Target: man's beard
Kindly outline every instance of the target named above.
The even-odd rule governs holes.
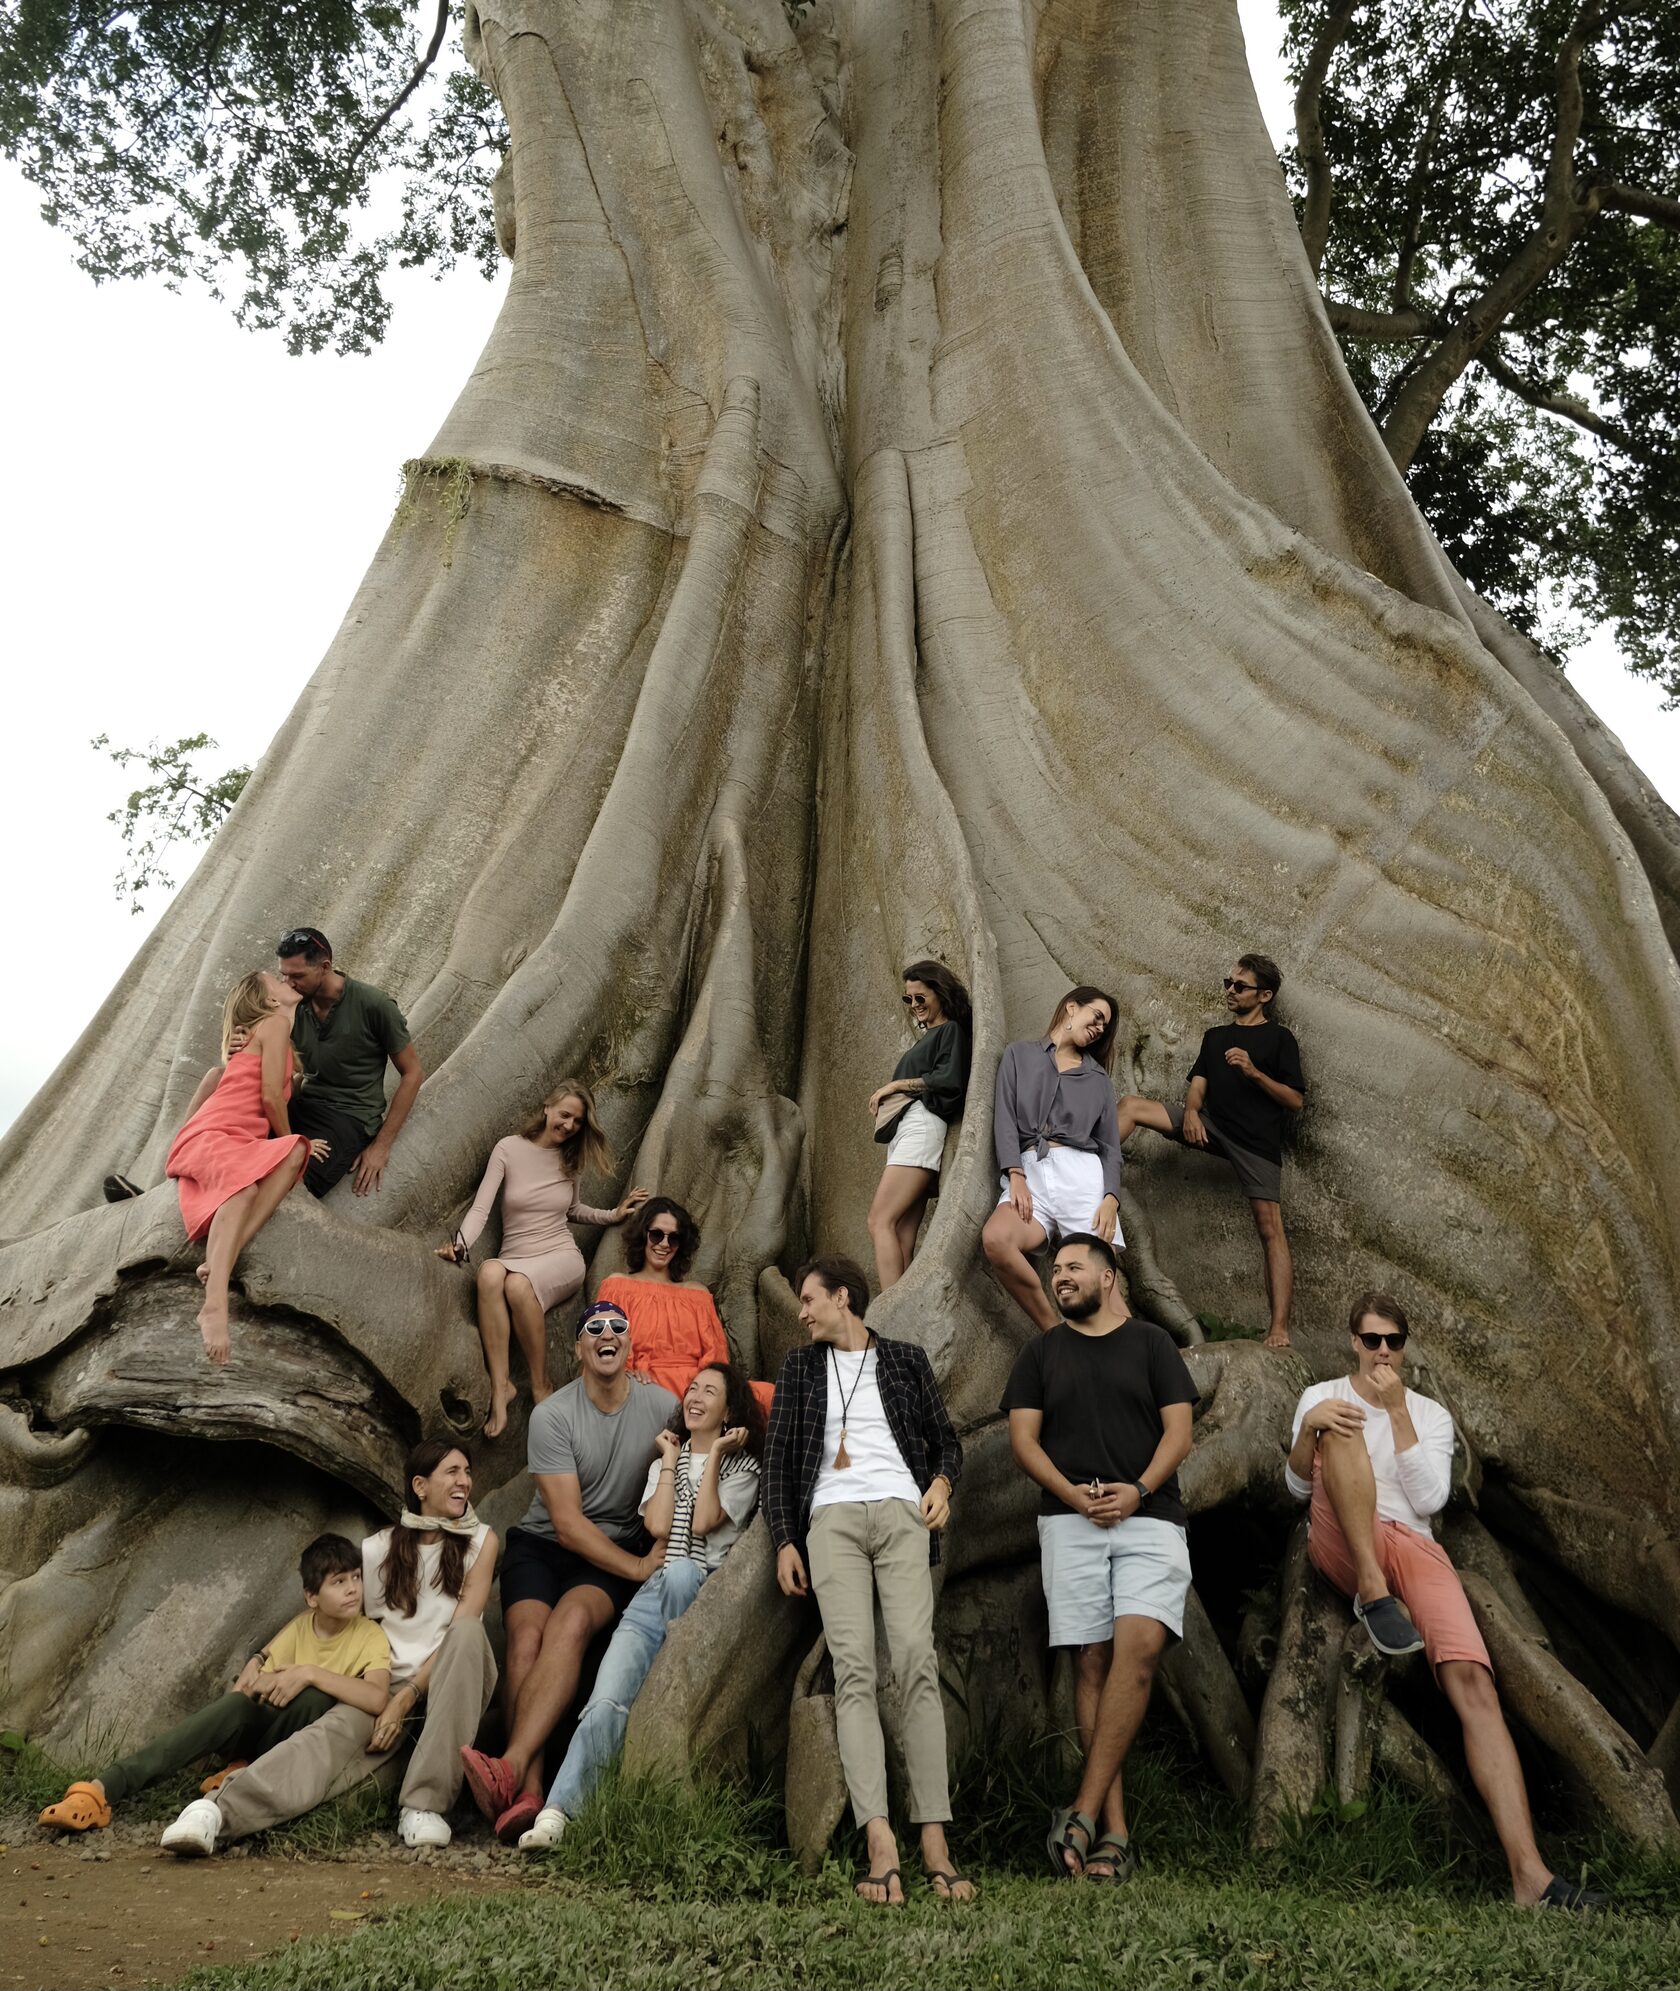
[[[1064,1317],[1070,1320],[1087,1320],[1101,1308],[1101,1295],[1099,1291],[1093,1291],[1087,1294],[1075,1296],[1061,1303]]]

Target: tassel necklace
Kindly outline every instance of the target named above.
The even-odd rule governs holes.
[[[867,1330],[868,1335],[857,1375],[849,1392],[841,1391],[837,1357],[831,1343],[828,1351],[834,1358],[834,1387],[839,1398],[841,1409],[839,1441],[832,1465],[837,1470],[849,1470],[852,1463],[846,1448],[846,1436],[850,1404],[854,1400],[866,1368],[870,1347],[875,1339],[873,1330]]]

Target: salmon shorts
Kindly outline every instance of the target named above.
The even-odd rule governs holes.
[[[1423,1639],[1428,1663],[1435,1673],[1444,1662],[1469,1661],[1493,1672],[1491,1660],[1461,1583],[1447,1554],[1436,1541],[1406,1526],[1378,1517],[1376,1524],[1376,1552],[1391,1591],[1406,1608]],[[1358,1572],[1322,1480],[1322,1474],[1315,1471],[1307,1550],[1313,1563],[1329,1582],[1351,1599],[1356,1595]]]

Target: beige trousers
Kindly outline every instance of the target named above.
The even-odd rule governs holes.
[[[400,1803],[407,1808],[447,1813],[458,1796],[463,1778],[460,1748],[472,1743],[496,1685],[498,1671],[481,1619],[459,1620],[449,1628],[433,1664],[423,1709],[410,1718],[407,1734],[382,1758],[367,1753],[376,1717],[343,1703],[227,1780],[214,1797],[223,1819],[220,1840],[231,1841],[277,1826],[371,1779],[389,1788],[412,1738],[413,1746],[402,1781]]]
[[[877,1698],[875,1604],[878,1596],[893,1671],[900,1689],[911,1822],[917,1825],[950,1820],[946,1733],[933,1636],[933,1601],[928,1532],[916,1506],[905,1499],[826,1505],[814,1511],[807,1537],[807,1561],[834,1670],[836,1727],[840,1756],[858,1825],[888,1814],[885,1745]]]

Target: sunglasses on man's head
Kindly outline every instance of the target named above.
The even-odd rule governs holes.
[[[679,1238],[679,1230],[662,1228],[656,1229],[650,1228],[645,1235],[649,1244],[666,1244],[675,1245]]]
[[[315,949],[326,949],[325,939],[318,931],[311,929],[294,929],[283,935],[277,944],[276,954],[280,959]]]
[[[628,1335],[630,1329],[628,1321],[621,1317],[604,1316],[587,1321],[583,1326],[583,1332],[592,1337],[598,1338],[604,1333],[609,1331],[616,1336]]]
[[[1257,992],[1258,984],[1227,977],[1223,979],[1222,987],[1228,991],[1251,992]]]
[[[1373,1353],[1385,1347],[1396,1352],[1405,1346],[1408,1338],[1406,1331],[1398,1331],[1391,1333],[1379,1333],[1359,1331],[1357,1338],[1364,1348]]]

